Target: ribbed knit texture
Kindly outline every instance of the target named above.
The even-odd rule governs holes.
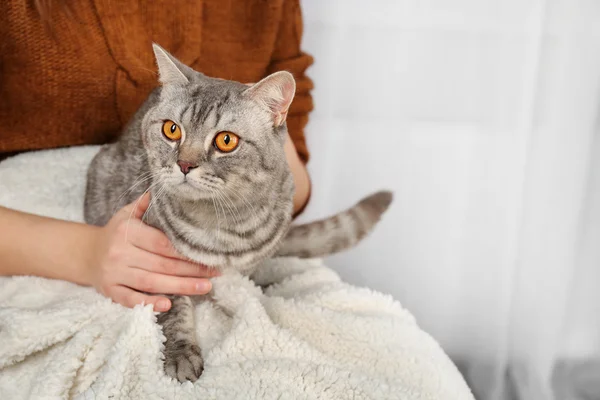
[[[297,94],[288,114],[288,128],[302,160],[309,160],[303,133],[312,105],[312,82],[304,75],[313,58],[301,52],[302,20],[298,0],[189,0],[185,1],[155,0],[116,1],[112,0],[53,0],[49,22],[42,21],[31,0],[7,0],[0,2],[0,153],[16,152],[76,145],[105,143],[114,139],[157,83],[157,75],[151,45],[154,40],[187,64],[207,75],[246,82],[256,82],[273,71],[284,70],[292,72],[297,80]]]

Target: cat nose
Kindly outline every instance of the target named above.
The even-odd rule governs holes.
[[[190,162],[184,161],[177,161],[178,166],[179,165],[181,172],[185,175],[187,175],[190,171],[191,170],[198,167],[198,165],[199,164]]]

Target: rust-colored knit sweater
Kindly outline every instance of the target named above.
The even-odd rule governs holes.
[[[207,75],[246,82],[255,82],[274,71],[287,69],[297,78],[297,93],[288,115],[288,129],[301,157],[305,161],[309,158],[302,132],[313,104],[310,95],[313,83],[303,74],[312,62],[312,57],[301,52],[302,19],[298,0],[147,0],[54,0],[49,3],[53,6],[47,22],[42,21],[33,0],[2,0],[0,4],[0,153],[14,152],[74,145],[106,143],[115,138],[152,89],[158,84],[151,43],[155,41],[185,63]]]

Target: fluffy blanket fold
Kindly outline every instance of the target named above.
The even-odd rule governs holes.
[[[164,338],[150,305],[127,309],[111,302],[91,289],[64,282],[31,277],[0,278],[0,399],[252,399],[474,399],[460,373],[435,341],[418,327],[413,317],[389,296],[342,282],[337,274],[319,261],[282,258],[268,261],[251,280],[234,273],[214,279],[210,300],[200,302],[196,310],[197,334],[205,362],[205,370],[198,382],[180,384],[165,375],[162,369],[161,350]],[[98,147],[81,147],[20,155],[0,163],[0,205],[59,218],[81,221],[86,168]]]

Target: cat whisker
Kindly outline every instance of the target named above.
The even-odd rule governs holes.
[[[240,213],[238,208],[236,207],[234,202],[229,198],[225,192],[221,191],[219,191],[219,195],[223,197],[224,199],[229,205],[230,211],[231,209],[232,215],[234,212],[237,216],[237,219],[234,215],[235,223],[238,225],[240,225],[243,219]]]
[[[144,219],[148,216],[151,209],[159,200],[161,196],[165,193],[166,189],[166,185],[161,181],[163,183],[160,187],[158,191],[155,196],[152,196],[150,203],[147,209],[142,216],[141,221],[142,222],[144,222]]]
[[[217,221],[217,225],[216,242],[218,244],[220,240],[220,223],[219,214],[214,197],[211,197],[211,200],[213,204],[213,208],[214,208]],[[212,189],[211,192],[212,194]]]
[[[115,203],[114,208],[112,214],[113,214],[122,206],[120,203],[123,198],[129,193],[135,189],[139,185],[160,175],[160,171],[155,173],[151,171],[140,175],[134,182],[130,187],[123,192]]]
[[[229,192],[237,197],[235,198],[237,198],[242,201],[253,211],[255,216],[257,215],[255,210],[254,207],[251,202],[250,202],[243,196],[234,188],[230,187],[225,187],[225,189],[231,191]]]
[[[223,193],[217,189],[216,188],[215,192],[218,197],[223,201],[223,203],[227,208],[231,215],[234,220],[235,225],[236,224],[240,224],[235,214],[235,209],[231,204]]]
[[[217,195],[216,200],[218,205],[220,206],[223,213],[225,219],[225,223],[228,224],[227,214],[224,207],[220,197],[218,197],[218,193],[217,192],[213,190],[212,193],[216,195]]]
[[[225,189],[229,190],[231,194],[232,194],[245,203],[251,211],[256,221],[259,221],[258,215],[253,205],[243,196],[233,188],[229,187],[225,187]]]

